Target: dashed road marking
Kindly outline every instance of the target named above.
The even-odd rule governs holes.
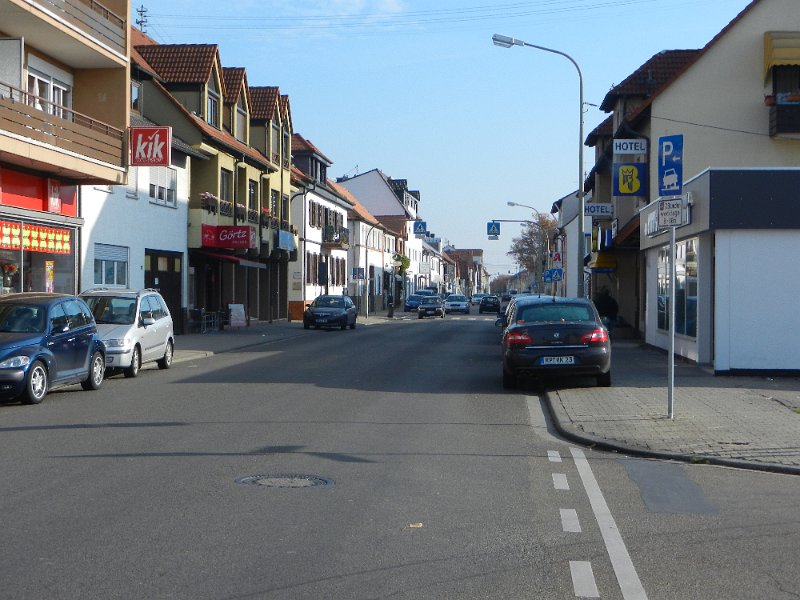
[[[575,596],[581,598],[599,598],[600,596],[595,580],[590,562],[586,561],[571,561],[569,562]]]
[[[566,474],[557,473],[553,473],[552,475],[554,487],[557,490],[570,490],[569,485]]]
[[[581,533],[582,530],[578,518],[577,511],[574,509],[560,509],[561,518],[563,531],[569,533]]]
[[[548,451],[548,458],[550,462],[555,462],[559,463],[562,462],[562,459],[559,452],[558,451],[554,451],[550,450],[552,451]]]
[[[588,497],[602,536],[624,600],[646,600],[647,596],[613,517],[601,491],[583,451],[576,448],[569,448],[574,460],[580,477]]]

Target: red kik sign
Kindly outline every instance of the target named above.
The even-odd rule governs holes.
[[[130,126],[130,151],[131,157],[130,166],[171,166],[171,126]]]

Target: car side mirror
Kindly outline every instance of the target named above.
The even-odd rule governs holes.
[[[150,326],[155,324],[155,319],[151,317],[146,317],[142,319],[142,324],[146,327]]]
[[[501,328],[505,326],[505,319],[501,317],[500,317],[496,320],[495,325],[496,327],[500,327]]]

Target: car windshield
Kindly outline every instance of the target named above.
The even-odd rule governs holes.
[[[134,323],[136,319],[136,298],[121,296],[87,296],[83,298],[87,303],[93,314],[97,324],[112,324],[129,325]]]
[[[46,307],[34,305],[10,304],[5,304],[0,307],[0,332],[31,333],[41,333],[45,330],[46,317]]]
[[[421,303],[422,304],[426,304],[437,305],[441,303],[440,299],[434,296],[432,297],[426,297],[422,298]]]
[[[422,296],[416,295],[412,295],[408,297],[408,301],[413,301],[418,302],[422,300]]]
[[[344,302],[343,298],[337,297],[317,297],[312,304],[313,307],[320,308],[344,308]]]
[[[583,304],[538,304],[532,306],[522,307],[519,309],[516,322],[521,323],[544,322],[557,322],[594,321],[594,315],[588,306]]]
[[[467,299],[463,296],[459,295],[452,295],[448,297],[448,301],[453,302],[465,302],[466,300]]]

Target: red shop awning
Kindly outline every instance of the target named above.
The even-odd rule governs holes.
[[[266,270],[267,266],[266,264],[246,259],[245,257],[217,253],[195,248],[194,252],[219,260],[224,260],[232,262],[235,262],[244,267],[261,269]]]

